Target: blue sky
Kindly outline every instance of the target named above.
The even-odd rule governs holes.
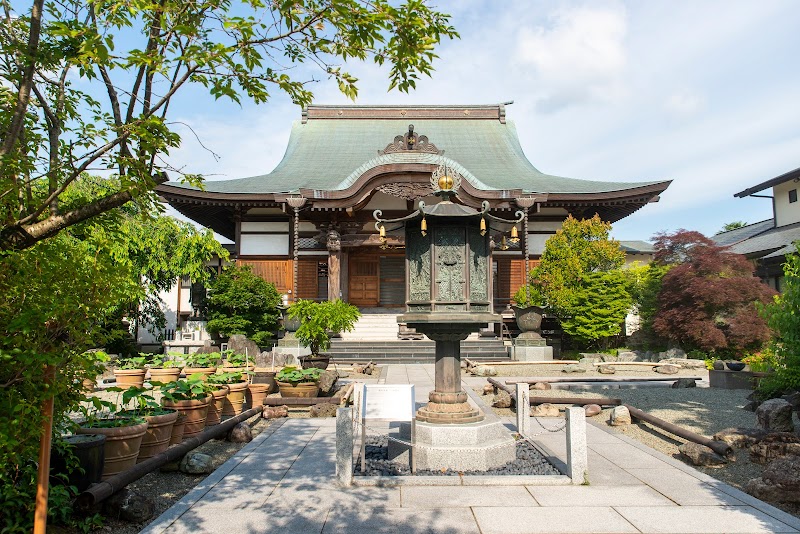
[[[736,192],[800,166],[800,72],[796,55],[800,47],[796,1],[605,2],[499,1],[464,0],[437,3],[440,10],[450,13],[462,39],[443,44],[433,78],[421,80],[412,94],[388,93],[387,70],[369,63],[346,66],[360,79],[358,104],[475,104],[513,101],[507,116],[514,121],[528,159],[542,172],[592,180],[644,181],[670,179],[674,182],[661,199],[614,225],[616,238],[649,240],[657,232],[686,228],[712,235],[729,221],[757,222],[772,216],[769,199],[735,199]],[[172,118],[192,126],[207,150],[182,126],[183,145],[169,157],[172,165],[207,176],[207,180],[235,178],[267,173],[281,160],[292,121],[299,119],[300,110],[276,91],[273,100],[265,105],[218,103],[195,88],[174,104]],[[350,104],[320,72],[314,75],[322,81],[312,85],[318,104]]]

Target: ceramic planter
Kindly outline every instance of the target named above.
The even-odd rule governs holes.
[[[248,371],[252,371],[254,369],[254,365],[250,365],[246,366],[231,367],[225,366],[221,367],[222,373],[237,373],[237,372],[241,373],[245,376]]]
[[[146,422],[139,424],[119,427],[105,428],[82,428],[77,429],[77,434],[103,434],[106,438],[104,449],[104,459],[102,480],[106,480],[115,475],[133,467],[136,463],[143,437],[147,430],[148,424]]]
[[[531,306],[523,308],[512,306],[514,311],[517,324],[519,328],[522,332],[533,332],[540,335],[542,316],[545,308],[538,306]]]
[[[80,493],[84,491],[92,484],[100,482],[103,474],[105,435],[99,434],[76,434],[63,438],[76,458],[81,469],[76,469],[71,472],[67,473],[66,460],[56,449],[51,452],[51,475],[61,474],[68,474],[67,484],[76,487]],[[64,482],[62,478],[53,478],[53,483],[60,484]]]
[[[277,391],[277,384],[275,380],[276,371],[270,368],[261,368],[255,367],[251,382],[253,384],[266,384],[270,386],[268,394]]]
[[[277,381],[278,386],[282,397],[307,398],[317,397],[319,393],[319,387],[317,382],[303,382],[295,384],[286,382]]]
[[[204,381],[205,381],[209,375],[216,373],[217,368],[215,367],[198,368],[184,367],[183,371],[187,378],[194,374],[198,374],[203,375],[199,378]]]
[[[301,365],[303,369],[314,368],[318,368],[322,370],[326,370],[329,364],[330,360],[330,355],[319,355],[315,356],[311,356],[304,356],[300,357]]]
[[[183,440],[192,437],[202,432],[205,426],[209,405],[212,400],[212,395],[208,395],[204,400],[187,400],[171,401],[164,399],[162,403],[165,408],[172,408],[186,415]]]
[[[166,450],[169,446],[172,434],[172,429],[178,417],[179,413],[174,410],[170,410],[169,413],[157,415],[146,415],[145,418],[148,424],[147,432],[143,438],[138,457],[136,463],[140,463]]]
[[[221,419],[222,410],[224,406],[225,399],[229,390],[228,386],[220,386],[220,388],[212,392],[213,402],[209,405],[208,414],[206,421],[206,427],[216,425],[220,423]]]
[[[269,393],[271,386],[268,384],[250,384],[247,389],[246,396],[246,403],[250,408],[262,406],[264,400]]]
[[[178,380],[181,370],[180,368],[152,368],[148,370],[150,375],[149,381],[156,382],[166,383]]]
[[[229,391],[223,404],[222,415],[227,417],[241,414],[244,404],[245,394],[247,387],[247,381],[234,384],[228,384]]]
[[[116,385],[122,389],[126,389],[131,386],[135,386],[140,388],[143,387],[146,370],[144,369],[115,369],[113,372],[116,379]]]
[[[183,439],[184,431],[185,427],[186,415],[179,412],[176,420],[173,426],[171,431],[171,435],[169,445],[179,444]]]

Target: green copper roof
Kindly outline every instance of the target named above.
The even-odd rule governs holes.
[[[292,193],[304,189],[335,191],[346,189],[368,168],[387,163],[447,163],[460,171],[464,178],[479,190],[504,190],[521,189],[527,193],[598,193],[618,191],[660,183],[661,181],[631,183],[581,180],[540,173],[524,156],[513,122],[481,119],[415,118],[397,119],[311,119],[306,122],[294,122],[286,152],[280,164],[269,174],[231,180],[205,182],[205,190],[212,193]],[[440,155],[415,151],[405,151],[378,155],[397,136],[407,132],[409,123],[414,125],[414,131],[444,152]],[[166,185],[191,189],[188,185],[171,182]]]

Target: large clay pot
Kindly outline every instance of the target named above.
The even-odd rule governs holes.
[[[102,480],[106,480],[115,475],[129,469],[135,465],[143,438],[149,425],[145,422],[140,424],[119,427],[105,428],[78,428],[77,434],[102,434],[106,436],[104,448],[104,463]]]
[[[179,412],[176,420],[172,428],[171,435],[169,443],[170,446],[181,443],[183,439],[184,431],[185,427],[186,415]]]
[[[57,450],[53,449],[51,455],[51,476],[61,474],[69,475],[65,484],[77,487],[79,492],[85,491],[91,484],[100,482],[103,474],[105,435],[101,434],[78,434],[64,437],[63,439],[76,458],[81,469],[75,469],[68,473],[66,458]],[[61,484],[65,481],[60,477],[51,478],[52,483]]]
[[[243,374],[243,378],[247,378],[247,372],[254,369],[254,365],[250,365],[246,366],[231,367],[225,366],[221,367],[222,373],[234,373],[238,372]]]
[[[143,387],[146,372],[145,369],[115,369],[113,372],[116,379],[116,385],[122,389],[126,389],[131,386],[135,386],[140,388]]]
[[[213,398],[212,395],[208,395],[204,400],[187,400],[171,401],[164,399],[162,403],[165,408],[172,408],[186,415],[183,440],[187,439],[201,433],[205,427],[205,422],[207,417],[209,405]]]
[[[539,306],[531,306],[523,308],[512,306],[514,311],[517,324],[519,328],[523,333],[527,332],[531,332],[538,336],[540,335],[541,329],[542,315],[544,311],[544,308]]]
[[[322,370],[326,370],[329,364],[330,360],[330,355],[319,355],[315,356],[302,356],[299,358],[303,369],[318,368]]]
[[[165,383],[177,381],[181,372],[181,368],[149,368],[150,378],[149,377],[150,382],[158,382]]]
[[[224,405],[225,399],[229,391],[228,386],[220,386],[220,388],[214,391],[212,391],[213,401],[209,406],[208,415],[206,421],[206,427],[217,425],[221,422],[221,416]]]
[[[198,374],[203,375],[199,378],[204,381],[205,381],[209,375],[216,373],[217,367],[196,368],[186,367],[182,370],[187,378],[194,374]]]
[[[303,382],[296,384],[285,382],[277,381],[280,391],[281,397],[302,398],[310,398],[317,397],[319,393],[319,387],[317,382]]]
[[[268,384],[250,384],[247,389],[246,396],[246,403],[250,409],[251,408],[263,405],[263,401],[269,393],[271,386]]]
[[[177,411],[169,409],[169,413],[156,415],[145,415],[148,425],[147,432],[143,438],[138,458],[136,463],[140,463],[166,450],[169,446],[172,434],[172,429],[179,415]]]
[[[246,389],[248,384],[244,381],[242,382],[228,385],[229,391],[223,404],[222,415],[227,417],[240,415],[243,410]]]
[[[275,379],[276,371],[270,368],[261,368],[255,367],[251,382],[253,384],[266,384],[270,386],[268,393],[276,392],[278,388]]]

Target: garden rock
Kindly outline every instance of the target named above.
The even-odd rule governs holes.
[[[533,406],[532,406],[530,412],[531,416],[538,417],[558,417],[560,414],[558,407],[553,404],[549,403],[545,403]]]
[[[214,469],[212,464],[213,458],[209,455],[197,452],[190,452],[185,455],[181,461],[180,466],[180,471],[187,474],[206,474],[211,473]]]
[[[751,428],[726,428],[714,434],[713,439],[717,441],[722,441],[734,448],[744,448],[754,445],[763,439],[768,434],[761,429]]]
[[[713,363],[713,369],[716,370],[720,371],[725,370],[725,365],[723,361],[721,360],[715,360]]]
[[[338,372],[333,370],[329,371],[325,370],[321,375],[319,379],[318,383],[322,396],[329,396],[333,390],[336,383],[338,379]]]
[[[745,487],[745,491],[757,498],[774,502],[785,502],[796,503],[800,502],[800,456],[787,456],[773,461],[764,470],[761,478],[751,479]]]
[[[800,436],[786,432],[768,434],[760,441],[750,447],[750,457],[752,461],[761,464],[765,464],[777,458],[789,455],[800,455]]]
[[[617,361],[622,362],[633,362],[637,360],[638,356],[636,352],[632,351],[627,351],[623,352],[620,352],[617,357]]]
[[[491,384],[485,384],[483,388],[483,394],[486,395],[493,394],[496,387]]]
[[[151,518],[155,512],[155,505],[154,501],[143,495],[133,490],[124,488],[110,497],[103,503],[103,510],[104,514],[112,518],[134,523],[141,523]]]
[[[570,373],[585,373],[586,369],[576,364],[570,364],[563,368],[561,372]]]
[[[255,357],[255,366],[260,368],[267,367],[271,368],[273,360],[272,357],[272,352],[268,351],[264,351],[260,353]]]
[[[784,395],[781,398],[789,403],[795,411],[800,411],[800,392],[794,391],[794,392]]]
[[[203,345],[197,349],[196,353],[201,354],[207,354],[216,353],[220,352],[220,347],[213,345],[210,340],[206,340]]]
[[[601,361],[610,363],[619,361],[619,357],[617,356],[612,355],[608,354],[603,354],[601,357]]]
[[[705,369],[705,361],[696,359],[688,359],[670,358],[668,359],[660,360],[659,363],[663,365],[673,365],[678,367],[682,369]]]
[[[585,414],[588,417],[594,416],[600,414],[602,411],[602,406],[595,404],[589,404],[584,406]]]
[[[659,360],[675,358],[686,359],[687,357],[686,352],[679,348],[672,348],[665,351],[659,353]]]
[[[497,372],[496,368],[490,366],[480,365],[471,369],[471,372],[476,376],[485,377],[492,376],[496,376]]]
[[[529,386],[529,390],[536,390],[538,391],[551,390],[552,388],[551,384],[546,382],[537,382]]]
[[[234,443],[247,443],[253,440],[251,427],[245,422],[239,422],[228,434],[227,441]]]
[[[628,425],[632,422],[630,413],[627,407],[623,406],[617,406],[612,409],[610,417],[610,424],[613,426],[619,426]]]
[[[372,375],[376,368],[376,364],[374,362],[370,361],[364,368],[363,373],[367,375]]]
[[[339,406],[335,404],[326,403],[322,404],[318,404],[311,406],[310,411],[310,417],[315,418],[336,417],[337,407]]]
[[[495,396],[493,401],[492,406],[496,408],[510,408],[512,404],[512,398],[509,393],[503,390],[499,390]]]
[[[676,389],[687,388],[696,388],[696,381],[692,378],[678,378],[670,387]]]
[[[693,465],[716,468],[724,466],[728,462],[726,458],[716,453],[708,447],[692,442],[688,442],[679,446],[679,452],[691,461]]]
[[[610,365],[604,365],[602,366],[598,366],[597,371],[601,374],[614,374],[616,373],[616,369],[614,366]]]
[[[598,353],[580,353],[581,359],[580,357],[579,363],[584,364],[591,364],[599,362],[604,361],[603,358],[609,355]]]
[[[674,365],[660,365],[654,368],[655,373],[670,375],[676,374],[679,372],[679,368]]]
[[[288,417],[288,406],[284,405],[280,406],[265,406],[262,412],[262,417],[266,419],[274,419]]]
[[[772,432],[791,432],[795,429],[792,420],[792,415],[793,411],[790,403],[783,399],[771,399],[762,403],[756,410],[756,414],[759,426],[763,429]]]
[[[243,334],[235,334],[230,336],[228,343],[228,349],[237,354],[246,355],[250,359],[254,361],[256,357],[262,353],[258,345],[253,341],[249,339]]]

